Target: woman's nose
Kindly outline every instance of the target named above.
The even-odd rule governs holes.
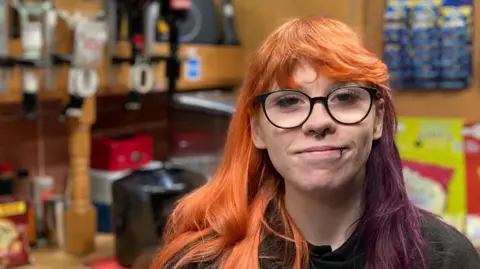
[[[309,117],[306,121],[302,126],[302,130],[305,134],[309,135],[313,131],[319,133],[325,133],[326,129],[331,131],[334,130],[335,122],[332,118],[328,112],[326,107],[320,102],[318,102],[313,105],[312,111]]]

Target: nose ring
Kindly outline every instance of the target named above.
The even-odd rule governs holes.
[[[310,131],[311,136],[316,138],[317,137],[322,136],[320,137],[325,137],[326,135],[326,130],[324,130],[320,133],[316,131],[312,130],[313,131]]]

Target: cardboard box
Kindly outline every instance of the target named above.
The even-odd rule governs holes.
[[[480,190],[480,123],[476,123],[474,124],[465,124],[463,129],[465,160],[466,178],[467,189],[466,187],[467,203],[467,211],[468,215],[466,219],[466,235],[476,247],[480,247],[480,196],[479,198]]]
[[[419,207],[441,216],[447,222],[461,231],[465,231],[466,200],[465,160],[464,159],[462,129],[464,124],[462,120],[450,119],[406,118],[400,118],[396,140],[404,166],[403,170],[408,194],[415,204]]]

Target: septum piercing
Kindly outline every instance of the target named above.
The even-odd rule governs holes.
[[[326,129],[320,133],[316,131],[312,130],[311,132],[310,130],[311,135],[316,138],[319,136],[325,137],[326,135]],[[344,149],[342,148],[340,149],[338,150],[340,150],[340,154],[343,154]]]
[[[326,133],[326,130],[325,130],[320,133],[316,131],[313,130],[311,131],[310,132],[313,137],[318,137],[320,136],[325,137]]]
[[[327,136],[326,135],[326,130],[325,130],[320,133],[316,131],[312,130],[311,132],[310,130],[311,135],[316,138],[320,136],[323,137]],[[338,150],[340,150],[340,154],[343,154],[344,149],[342,148],[340,149]]]

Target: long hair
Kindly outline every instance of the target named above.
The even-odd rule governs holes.
[[[209,264],[210,268],[239,269],[257,269],[259,265],[261,243],[268,234],[283,240],[293,246],[293,252],[285,255],[285,259],[291,259],[291,267],[297,269],[308,268],[308,245],[288,215],[283,202],[284,187],[283,180],[276,172],[265,152],[254,147],[251,137],[250,119],[258,113],[258,105],[255,99],[256,95],[270,90],[275,82],[281,86],[291,83],[294,70],[302,63],[308,62],[324,75],[334,80],[370,83],[379,89],[385,111],[382,137],[373,143],[371,152],[367,161],[363,203],[365,211],[360,220],[362,235],[368,244],[366,251],[366,269],[403,269],[412,267],[412,257],[425,263],[419,213],[409,200],[404,186],[400,158],[394,140],[396,129],[396,115],[388,83],[388,73],[386,65],[364,47],[356,34],[347,26],[337,21],[321,17],[317,18],[295,19],[284,24],[268,36],[252,56],[246,74],[229,130],[223,159],[211,181],[179,201],[169,220],[164,236],[164,244],[152,265],[151,269],[178,268],[193,263]],[[278,230],[271,226],[272,221],[268,214],[270,206],[274,208],[276,221],[284,228]]]

